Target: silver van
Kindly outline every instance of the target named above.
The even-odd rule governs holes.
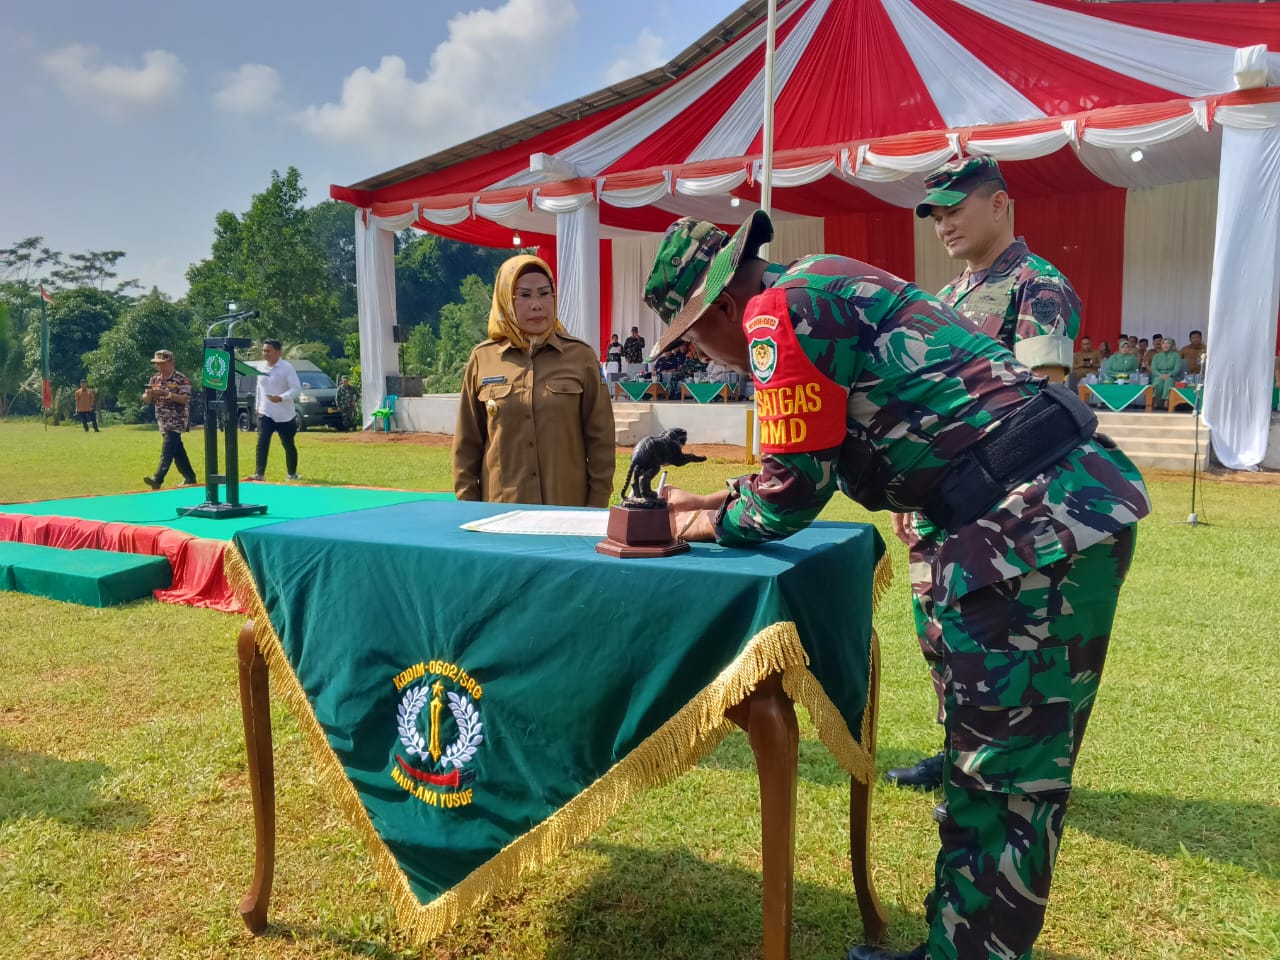
[[[336,430],[342,429],[342,417],[336,403],[336,384],[317,366],[308,360],[289,360],[297,372],[302,388],[301,395],[294,401],[298,430],[304,430],[310,427],[329,426]],[[237,384],[238,411],[237,422],[241,431],[257,431],[256,394],[257,376],[240,375]],[[264,373],[268,366],[264,360],[247,360],[246,365]]]

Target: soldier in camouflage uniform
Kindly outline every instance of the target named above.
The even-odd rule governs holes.
[[[162,436],[162,449],[159,464],[154,474],[143,478],[144,482],[153,489],[160,489],[171,464],[175,464],[183,478],[182,486],[196,485],[197,480],[183,443],[182,435],[189,427],[189,405],[191,397],[191,384],[189,379],[174,368],[174,358],[171,351],[162,349],[155,352],[152,361],[156,369],[142,395],[143,402],[154,404],[157,423]]]
[[[935,232],[952,257],[966,262],[966,269],[940,291],[937,298],[973,322],[983,332],[1005,344],[1024,365],[1055,382],[1063,382],[1072,364],[1073,343],[1080,326],[1080,300],[1067,279],[1049,262],[1030,253],[1025,242],[1014,235],[1009,194],[997,162],[989,157],[968,157],[948,162],[924,180],[928,194],[916,207],[917,218],[934,220]],[[920,600],[928,585],[920,542],[938,533],[923,517],[895,513],[894,530],[909,548],[913,574],[912,608],[916,626],[927,660],[932,646],[924,635],[930,619]],[[890,769],[884,774],[891,783],[921,789],[936,789],[942,785],[943,756],[941,752],[909,767]],[[935,681],[938,723],[943,723],[943,691]]]
[[[839,256],[809,256],[784,267],[756,258],[773,233],[768,216],[758,210],[732,238],[709,223],[685,218],[667,230],[645,288],[645,300],[668,325],[658,350],[684,338],[705,355],[754,376],[762,433],[761,473],[732,480],[728,490],[702,497],[668,486],[665,491],[686,538],[744,547],[790,535],[811,523],[837,489],[870,509],[923,512],[941,532],[926,548],[928,636],[946,701],[945,795],[950,812],[941,826],[935,888],[927,900],[928,940],[907,958],[1028,958],[1043,918],[1076,757],[1100,677],[1119,589],[1134,549],[1135,523],[1151,509],[1142,478],[1127,458],[1094,432],[1097,420],[1069,391],[1035,376],[1008,349],[929,294],[873,266]],[[886,960],[900,955],[865,945],[850,951],[852,960]]]
[[[358,420],[357,391],[351,384],[348,376],[342,376],[336,392],[335,402],[340,412],[342,420],[342,430],[348,431],[354,428]]]

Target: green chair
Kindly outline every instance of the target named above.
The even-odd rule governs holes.
[[[383,422],[384,432],[390,432],[390,423],[395,416],[395,408],[398,395],[386,395],[380,408],[373,411],[371,415],[375,420],[380,418]]]

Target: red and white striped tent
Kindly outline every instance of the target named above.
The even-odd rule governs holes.
[[[1016,231],[1067,273],[1085,300],[1083,332],[1113,342],[1118,332],[1173,335],[1182,344],[1193,327],[1207,331],[1212,355],[1243,361],[1231,390],[1205,402],[1216,434],[1244,466],[1261,461],[1265,447],[1280,271],[1280,88],[1280,12],[1280,6],[1249,3],[1086,3],[1058,0],[780,0],[777,11],[772,209],[777,229],[773,259],[823,251],[859,257],[935,290],[958,270],[913,211],[924,174],[958,154],[987,153],[999,159],[1015,199]],[[653,342],[658,322],[640,303],[639,290],[661,232],[676,216],[695,215],[732,227],[760,197],[767,0],[752,0],[663,68],[351,186],[331,188],[331,196],[356,205],[363,376],[371,393],[395,367],[392,232],[408,227],[491,246],[540,245],[557,266],[562,318],[571,331],[597,344],[635,325]]]

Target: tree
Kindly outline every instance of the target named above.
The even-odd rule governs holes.
[[[24,358],[20,340],[16,333],[8,303],[0,302],[0,418],[8,414],[12,398],[17,394],[24,378]]]
[[[403,243],[396,259],[397,323],[405,327],[425,323],[436,330],[440,329],[442,308],[455,300],[465,279],[472,275],[493,278],[499,267],[510,255],[510,250],[481,247],[427,234],[412,237]]]
[[[298,170],[291,166],[283,176],[273,170],[270,188],[255,196],[241,223],[241,257],[243,302],[262,312],[256,328],[281,338],[304,341],[328,339],[334,334],[337,316],[337,298],[330,284],[326,263],[301,203],[305,196]]]
[[[193,393],[198,390],[203,354],[203,338],[189,308],[175,303],[155,288],[128,309],[116,325],[102,336],[100,347],[83,357],[92,381],[107,400],[114,398],[127,419],[135,422],[144,418],[149,409],[141,402],[141,393],[154,369],[150,361],[157,349],[169,349],[175,354],[175,367],[193,379]]]
[[[356,274],[356,256],[354,230],[354,209],[346,203],[328,200],[309,208],[307,214],[311,229],[324,257],[328,278],[338,296],[337,315],[346,318],[357,314]]]
[[[197,317],[206,323],[225,313],[227,302],[242,300],[243,294],[243,269],[241,253],[241,222],[234,213],[224,210],[217,214],[211,256],[207,259],[189,266],[186,273],[189,284],[187,301]]]
[[[51,379],[55,388],[76,385],[85,375],[84,354],[98,346],[101,337],[112,328],[126,305],[114,294],[86,286],[59,291],[47,308],[49,331]],[[24,337],[25,359],[28,367],[40,367],[40,351],[38,323],[30,323]]]
[[[67,265],[51,271],[49,275],[62,286],[68,287],[90,286],[102,291],[107,281],[116,278],[115,264],[125,256],[125,251],[109,250],[107,251],[89,251],[85,253],[71,254]],[[139,284],[136,280],[128,280],[116,287],[117,292]]]
[[[460,389],[466,362],[473,347],[487,337],[488,317],[492,299],[492,289],[476,275],[466,277],[461,286],[462,302],[444,305],[440,312],[440,330],[438,338],[430,335],[420,335],[419,349],[430,348],[430,354],[423,358],[421,369],[426,393],[455,393]]]

